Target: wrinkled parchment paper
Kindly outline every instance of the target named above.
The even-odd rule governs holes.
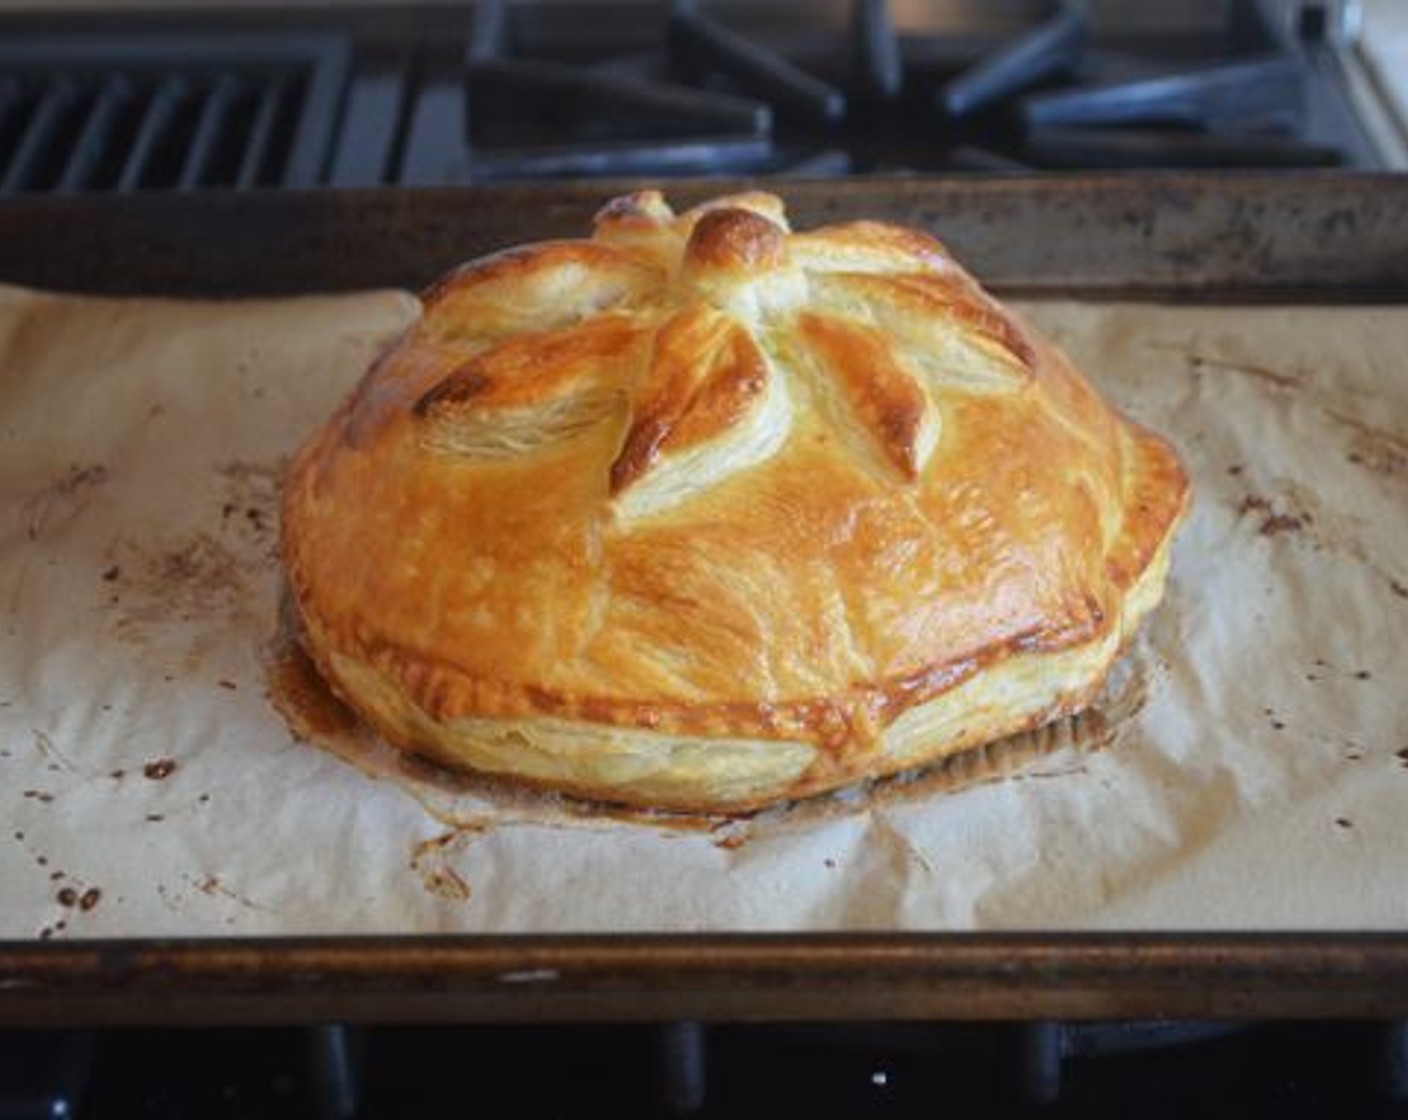
[[[1023,768],[980,758],[968,774],[914,782],[717,828],[656,826],[419,778],[372,745],[357,765],[297,740],[269,699],[270,648],[277,632],[276,497],[281,461],[356,379],[380,344],[415,313],[411,299],[395,293],[219,305],[78,300],[0,288],[0,933],[4,938],[457,931],[764,930],[1071,928],[1408,928],[1408,308],[1209,308],[1041,302],[1027,309],[1118,404],[1175,439],[1195,475],[1196,506],[1177,547],[1168,598],[1121,671],[1104,715],[1053,730]]]

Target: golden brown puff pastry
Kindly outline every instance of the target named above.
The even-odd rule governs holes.
[[[590,239],[526,245],[462,266],[426,293],[424,314],[299,453],[286,478],[282,554],[306,645],[332,687],[397,747],[446,763],[608,801],[690,811],[743,811],[928,762],[1073,712],[1091,701],[1123,643],[1161,597],[1172,535],[1188,501],[1187,478],[1166,442],[1111,411],[1062,354],[981,289],[936,240],[916,231],[863,221],[791,234],[777,198],[734,194],[676,216],[656,191],[642,191],[607,204]]]

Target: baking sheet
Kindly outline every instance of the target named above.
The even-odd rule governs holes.
[[[298,741],[276,707],[278,594],[274,513],[281,460],[326,413],[415,306],[401,293],[227,304],[78,300],[0,288],[0,795],[8,819],[0,843],[0,936],[11,938],[405,932],[1199,928],[1408,929],[1408,702],[1408,310],[1400,308],[1210,308],[1045,302],[1026,308],[1128,412],[1173,436],[1193,471],[1198,496],[1176,551],[1168,597],[1116,680],[1104,712],[934,776],[719,827],[621,820],[550,799],[517,798],[399,768],[397,758],[334,727],[322,738],[356,763]]]

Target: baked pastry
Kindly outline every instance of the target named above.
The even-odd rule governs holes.
[[[281,547],[306,648],[333,689],[395,746],[443,763],[611,802],[687,811],[744,811],[929,762],[1076,711],[1095,696],[1119,650],[1162,594],[1173,532],[1189,498],[1186,477],[1168,444],[1110,409],[1059,351],[985,293],[936,240],[918,231],[862,221],[791,234],[778,199],[760,192],[724,197],[676,216],[655,191],[640,191],[607,204],[590,239],[527,244],[460,267],[425,293],[423,315],[298,454],[285,479]]]

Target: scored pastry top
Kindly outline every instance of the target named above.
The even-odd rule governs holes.
[[[549,243],[510,251],[458,270],[428,294],[425,334],[464,357],[414,404],[427,443],[466,456],[495,457],[532,451],[625,413],[625,436],[608,469],[610,500],[620,516],[658,512],[777,452],[792,427],[795,395],[806,392],[823,408],[858,458],[913,482],[940,438],[933,382],[959,378],[967,391],[1016,392],[1030,375],[1031,349],[932,238],[871,223],[855,223],[801,235],[790,233],[778,198],[760,192],[726,197],[676,216],[655,190],[617,198],[598,214],[592,241]]]

